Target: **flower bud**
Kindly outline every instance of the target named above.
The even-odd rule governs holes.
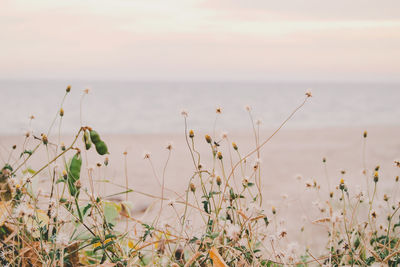
[[[191,130],[189,132],[189,137],[192,138],[194,137],[194,132],[195,131]]]
[[[211,144],[212,140],[210,136],[209,135],[205,135],[205,138],[207,143]]]
[[[217,184],[219,187],[222,183],[220,176],[217,176],[216,179]]]
[[[234,142],[233,141],[232,145],[234,149],[234,150],[238,150],[238,147],[236,143]]]

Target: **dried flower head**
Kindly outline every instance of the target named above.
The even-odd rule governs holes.
[[[90,90],[91,89],[87,88],[82,91],[86,94],[89,94]]]
[[[211,144],[212,140],[210,136],[209,135],[205,135],[205,139],[207,143]]]
[[[172,142],[169,142],[166,147],[167,150],[172,150],[173,147]]]
[[[222,154],[219,150],[217,153],[217,158],[220,160],[224,159],[223,158]]]
[[[374,173],[373,180],[376,184],[379,180],[379,175],[378,171],[375,171]]]
[[[71,85],[68,85],[66,89],[66,91],[68,94],[71,90]]]
[[[364,131],[363,135],[364,139],[365,137],[366,139],[368,134],[367,131]]]
[[[222,108],[221,107],[217,107],[216,109],[216,113],[219,114],[223,113],[222,112]]]
[[[195,131],[191,130],[189,132],[189,137],[192,138],[194,137],[194,132]]]
[[[47,145],[48,144],[48,140],[47,135],[43,134],[42,134],[42,141],[44,145]]]
[[[144,159],[150,159],[151,154],[149,153],[151,152],[144,152]]]
[[[236,143],[234,142],[232,142],[232,146],[234,150],[238,150],[238,147]]]
[[[190,191],[194,193],[196,190],[196,186],[192,183],[190,183]]]
[[[188,113],[187,110],[183,109],[181,111],[181,115],[185,117],[188,117]]]
[[[307,89],[306,93],[304,94],[308,97],[312,97],[312,94],[311,89]]]
[[[64,115],[64,110],[62,107],[59,112],[59,114],[62,118]]]

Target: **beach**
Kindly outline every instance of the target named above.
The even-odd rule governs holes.
[[[316,201],[328,199],[329,191],[334,191],[343,177],[351,192],[358,186],[365,188],[366,182],[363,173],[363,147],[366,140],[365,155],[368,172],[367,177],[372,180],[372,171],[379,164],[380,174],[379,193],[392,194],[396,184],[394,180],[399,173],[399,168],[394,167],[394,160],[400,158],[400,127],[391,127],[302,129],[281,129],[260,151],[263,200],[263,208],[267,216],[273,216],[286,221],[289,240],[302,240],[316,248],[319,240],[324,239],[324,227],[312,223],[321,217],[316,207]],[[194,170],[191,155],[183,134],[162,135],[158,134],[117,135],[104,135],[103,139],[107,143],[110,152],[108,166],[104,167],[104,158],[91,151],[83,152],[83,158],[88,160],[97,180],[106,179],[117,185],[96,182],[95,193],[104,196],[123,191],[128,177],[128,187],[136,191],[128,194],[129,199],[133,204],[133,215],[144,220],[149,219],[159,208],[159,202],[157,198],[161,196],[161,187],[163,172],[169,152],[171,154],[165,169],[164,181],[165,185],[164,197],[170,201],[177,200],[183,197]],[[255,148],[255,141],[252,132],[246,133],[228,133],[226,139],[214,138],[220,142],[220,148],[224,156],[225,169],[230,170],[232,165],[238,162],[238,156],[232,152],[231,142],[236,142],[242,157]],[[196,149],[202,154],[201,163],[205,168],[211,167],[212,157],[210,149],[204,138],[205,133],[195,133]],[[2,161],[6,158],[5,149],[14,145],[21,146],[24,140],[24,136],[2,136],[0,140]],[[44,191],[49,190],[48,172],[44,172],[36,178]],[[43,165],[44,150],[27,165],[37,171],[39,160]],[[176,215],[169,212],[168,201],[164,201],[165,209],[162,215],[165,219],[176,220]],[[315,182],[322,187],[318,192],[309,189],[305,184]],[[273,133],[272,129],[260,133],[260,141],[265,139]],[[117,202],[125,200],[125,194],[110,197],[110,199]],[[248,158],[249,170],[256,158],[255,153]],[[67,146],[72,141],[71,137],[61,138]],[[235,175],[235,182],[240,185],[243,177]],[[306,233],[322,233],[317,237],[310,238]],[[277,209],[276,215],[271,214],[272,206]],[[364,140],[363,133],[367,129],[368,137]],[[173,146],[171,151],[166,148],[169,143]],[[300,233],[300,227],[307,225],[304,231]],[[146,214],[142,213],[151,206],[153,207]],[[88,181],[83,178],[84,186],[88,186]],[[221,171],[217,166],[216,170],[221,176]],[[193,180],[194,184],[199,185],[199,181]],[[140,193],[151,194],[153,198]],[[127,163],[125,175],[125,155]],[[150,158],[145,160],[146,152]],[[232,158],[228,155],[231,149]],[[322,161],[326,158],[326,166]],[[102,166],[96,167],[96,162]]]

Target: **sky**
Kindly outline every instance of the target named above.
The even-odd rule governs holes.
[[[28,80],[33,79],[149,81],[337,81],[374,82],[400,82],[400,0],[337,0],[333,1],[305,0],[160,0],[0,0],[0,79]]]

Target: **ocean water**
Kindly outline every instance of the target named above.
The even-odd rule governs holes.
[[[270,129],[279,125],[303,99],[306,88],[311,88],[313,96],[288,124],[288,128],[312,128],[360,126],[385,126],[400,125],[400,84],[290,83],[267,83],[159,82],[148,83],[140,82],[98,82],[32,81],[0,81],[0,134],[22,134],[26,131],[46,132],[59,109],[67,85],[71,83],[72,89],[63,106],[65,113],[62,124],[62,133],[73,133],[79,130],[81,113],[83,125],[88,125],[104,133],[178,133],[183,131],[184,125],[181,109],[187,110],[189,127],[199,131],[212,131],[216,116],[215,109],[221,106],[222,112],[217,121],[217,131],[247,131],[252,129],[248,114],[245,110],[246,105],[251,107],[254,118],[262,121],[261,127]],[[89,94],[85,96],[80,107],[82,95],[85,88],[90,88]],[[34,115],[35,119],[29,124],[29,115]]]

